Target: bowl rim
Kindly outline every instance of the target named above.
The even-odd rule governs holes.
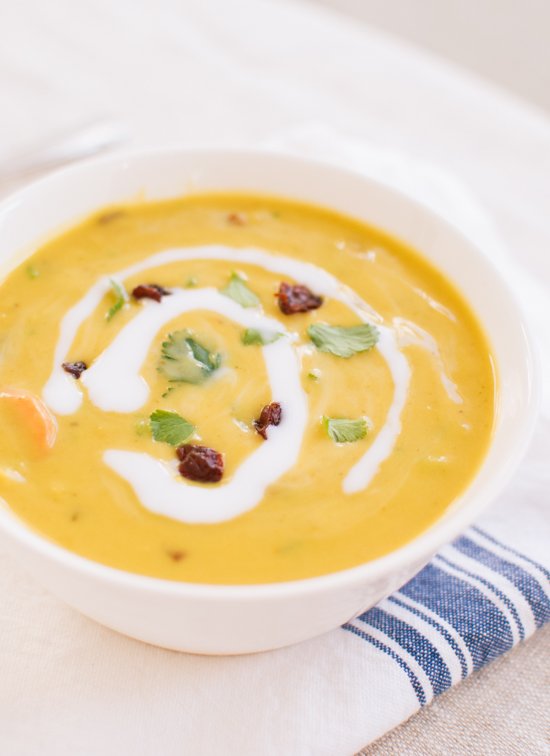
[[[14,541],[65,568],[95,579],[133,590],[206,600],[253,601],[259,598],[285,598],[318,593],[337,588],[347,588],[406,570],[412,564],[425,564],[442,545],[449,542],[461,532],[489,505],[508,483],[525,454],[530,443],[537,419],[541,395],[541,379],[537,353],[529,326],[514,293],[498,269],[477,244],[464,234],[462,230],[432,208],[406,193],[356,170],[340,166],[328,161],[303,157],[281,150],[233,147],[190,147],[173,145],[168,147],[135,148],[85,160],[59,169],[12,192],[0,201],[0,221],[32,193],[44,191],[50,185],[101,167],[108,169],[133,160],[151,160],[171,156],[199,158],[204,157],[225,157],[282,161],[299,169],[323,171],[354,179],[394,195],[417,211],[432,218],[439,226],[445,226],[489,266],[508,302],[514,309],[522,332],[527,383],[526,408],[521,428],[505,460],[505,468],[486,483],[481,495],[468,498],[468,492],[484,466],[488,452],[467,487],[452,503],[454,510],[446,519],[442,514],[430,525],[404,544],[382,556],[349,568],[307,578],[267,583],[235,584],[197,583],[166,579],[128,571],[99,562],[73,552],[34,530],[21,519],[0,499],[0,528]]]

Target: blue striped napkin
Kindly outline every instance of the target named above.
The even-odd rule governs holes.
[[[542,411],[530,452],[510,485],[479,523],[438,553],[428,565],[397,592],[327,636],[312,650],[307,663],[314,666],[313,655],[331,654],[339,660],[324,672],[331,677],[334,693],[325,688],[326,706],[319,704],[318,722],[323,722],[329,711],[337,711],[352,749],[358,750],[393,728],[434,698],[528,637],[550,619],[550,515],[548,506],[550,437],[550,280],[531,275],[519,253],[517,259],[504,248],[487,214],[467,188],[440,167],[339,134],[323,124],[313,123],[299,126],[270,140],[268,146],[350,167],[410,195],[442,215],[484,249],[512,283],[541,348],[542,367],[546,375]],[[321,725],[325,747],[311,753],[342,753],[342,728],[331,744],[331,727]]]
[[[550,573],[546,568],[477,527],[473,527],[452,544],[442,549],[426,567],[398,591],[371,609],[345,625],[343,629],[390,657],[404,673],[421,707],[429,703],[433,698],[529,636],[550,619]]]

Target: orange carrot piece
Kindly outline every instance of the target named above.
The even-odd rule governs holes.
[[[53,447],[57,436],[58,425],[55,417],[51,412],[43,401],[36,395],[24,389],[18,389],[5,387],[0,389],[0,399],[4,399],[16,402],[16,406],[25,422],[31,430],[41,445],[49,449]]]

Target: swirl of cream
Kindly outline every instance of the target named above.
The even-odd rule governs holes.
[[[285,338],[262,348],[273,397],[279,400],[284,397],[285,415],[280,427],[270,429],[269,444],[263,444],[243,462],[227,484],[210,488],[189,484],[178,476],[175,469],[147,454],[120,450],[106,450],[104,461],[132,486],[142,504],[152,511],[186,522],[218,522],[233,518],[256,506],[262,499],[265,489],[296,463],[307,419],[307,402],[301,385],[299,360],[289,334],[279,321],[266,317],[257,309],[245,309],[212,288],[194,290],[177,289],[160,303],[144,303],[140,312],[122,328],[109,346],[80,379],[93,403],[105,411],[132,412],[146,403],[149,388],[139,373],[152,340],[163,324],[182,313],[199,308],[212,310],[246,327],[274,330],[285,333]],[[401,414],[407,400],[411,372],[407,359],[400,350],[394,330],[381,324],[382,318],[353,291],[326,271],[312,264],[256,249],[237,249],[220,246],[203,246],[190,248],[165,250],[96,282],[63,318],[51,373],[43,393],[46,402],[57,414],[71,414],[78,410],[82,400],[81,388],[60,368],[81,325],[94,311],[109,288],[109,279],[121,280],[150,269],[175,262],[211,259],[258,266],[301,282],[320,294],[343,302],[364,322],[376,323],[381,332],[377,348],[387,363],[394,383],[394,393],[383,427],[379,429],[368,449],[350,470],[343,482],[343,493],[355,493],[367,487],[383,462],[391,453],[401,430]]]

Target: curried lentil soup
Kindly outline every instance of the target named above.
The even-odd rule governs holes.
[[[278,198],[235,194],[212,194],[107,209],[45,245],[7,276],[1,287],[0,384],[0,495],[20,518],[45,536],[80,555],[132,572],[190,582],[236,584],[302,579],[348,568],[392,551],[429,526],[468,484],[483,459],[492,431],[495,382],[489,346],[470,309],[452,285],[414,251],[377,230],[324,209]]]

